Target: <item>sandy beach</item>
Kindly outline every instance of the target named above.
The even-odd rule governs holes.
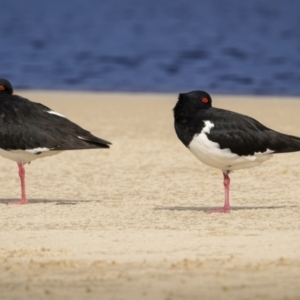
[[[223,206],[223,173],[202,164],[179,142],[174,131],[172,110],[177,98],[177,94],[107,94],[103,93],[15,91],[20,95],[49,106],[96,135],[112,142],[113,146],[108,150],[71,151],[35,161],[26,166],[27,194],[30,204],[22,206],[7,206],[8,202],[20,198],[20,187],[16,163],[0,157],[0,299],[153,299],[157,300],[190,299],[300,299],[300,153],[277,155],[259,167],[234,172],[231,176],[231,197],[232,211],[228,214],[206,214],[205,210]],[[249,115],[275,130],[300,136],[300,98],[213,96],[213,105]]]

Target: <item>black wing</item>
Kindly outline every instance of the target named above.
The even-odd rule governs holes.
[[[220,109],[213,108],[207,111],[207,117],[209,121],[209,115],[213,110],[214,126],[208,135],[209,139],[219,144],[221,149],[228,148],[234,153],[241,155],[252,155],[256,152],[266,152],[267,150],[271,150],[275,153],[282,153],[300,151],[300,138],[293,136],[280,133],[266,127],[254,119],[244,115],[233,112]],[[206,121],[204,117],[202,121]]]
[[[30,149],[44,147],[53,150],[71,150],[80,149],[103,148],[108,148],[111,143],[95,136],[90,133],[66,118],[49,112],[51,109],[41,104],[33,102],[18,96],[10,96],[9,99],[1,99],[0,104],[0,147],[3,149]]]

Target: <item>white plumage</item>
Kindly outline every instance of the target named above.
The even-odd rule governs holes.
[[[224,172],[227,170],[236,170],[246,168],[251,168],[261,164],[272,157],[272,152],[274,151],[268,149],[265,153],[258,152],[253,155],[244,156],[240,156],[236,154],[231,152],[230,149],[220,149],[219,144],[208,139],[207,135],[214,126],[212,122],[208,121],[204,121],[205,125],[200,133],[195,135],[188,147],[193,154],[203,163],[212,167],[223,170]]]
[[[36,159],[54,155],[59,153],[62,151],[48,151],[51,149],[43,148],[39,148],[24,150],[13,150],[7,151],[3,149],[0,148],[0,155],[6,158],[14,161],[18,163],[22,163],[24,164],[29,163],[34,160]],[[34,153],[38,153],[41,152],[40,154],[36,154]]]

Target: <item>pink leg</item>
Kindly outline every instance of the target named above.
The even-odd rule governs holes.
[[[229,213],[230,211],[229,193],[230,181],[230,177],[229,179],[228,173],[223,173],[224,178],[223,185],[224,183],[225,193],[225,198],[224,207],[219,209],[207,211],[207,213],[212,213],[216,212],[223,213]]]
[[[8,204],[13,205],[17,205],[28,204],[28,202],[26,198],[25,187],[25,171],[24,167],[22,163],[18,163],[19,172],[19,176],[21,181],[21,200],[19,201],[11,202]]]

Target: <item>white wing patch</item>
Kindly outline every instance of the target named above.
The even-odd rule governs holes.
[[[62,117],[67,118],[65,116],[61,114],[54,111],[53,111],[49,110],[51,111],[46,111],[47,113],[56,115]]]
[[[205,125],[205,126],[202,130],[200,134],[206,133],[210,134],[211,129],[215,126],[214,124],[209,121],[204,121]]]
[[[35,154],[47,151],[50,151],[51,149],[43,147],[44,148],[40,147],[38,148],[28,149],[24,150],[30,153]]]
[[[80,139],[83,140],[89,140],[80,136],[76,136]]]
[[[274,150],[271,150],[267,148],[268,149],[264,152],[255,152],[255,155],[261,155],[270,154],[274,153]]]

